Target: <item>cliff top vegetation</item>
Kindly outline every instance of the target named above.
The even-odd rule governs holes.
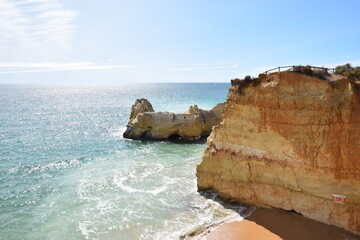
[[[350,63],[348,63],[344,65],[340,65],[335,68],[335,74],[337,74],[345,76],[349,78],[349,80],[354,81],[360,81],[360,68],[359,66],[355,67],[352,67]]]

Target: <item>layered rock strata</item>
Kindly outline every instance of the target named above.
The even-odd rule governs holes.
[[[334,76],[327,81],[293,72],[281,72],[267,75],[260,75],[258,79],[251,81],[234,80],[230,89],[223,116],[223,122],[214,128],[208,140],[208,147],[205,151],[202,161],[197,167],[198,189],[218,192],[222,198],[232,201],[296,211],[306,217],[330,224],[342,227],[355,233],[360,234],[360,86],[344,77]],[[334,194],[345,196],[345,204],[337,203]]]
[[[220,123],[222,119],[222,112],[224,107],[224,103],[219,104],[209,111],[200,109],[196,106],[191,106],[187,112],[179,114],[168,112],[154,112],[154,111],[149,101],[145,99],[138,99],[132,107],[130,118],[127,128],[123,135],[126,138],[143,140],[144,139],[160,140],[191,141],[198,140],[202,137],[209,136],[212,127]]]

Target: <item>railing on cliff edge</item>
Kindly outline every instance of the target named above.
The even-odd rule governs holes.
[[[325,70],[330,73],[334,74],[335,72],[335,68],[331,68],[319,67],[307,65],[308,66],[301,66],[297,65],[299,66],[282,66],[271,69],[264,72],[261,74],[268,74],[276,71],[279,72],[282,70],[280,69],[288,69],[283,71],[294,71],[294,68],[299,67],[308,68],[312,70]]]

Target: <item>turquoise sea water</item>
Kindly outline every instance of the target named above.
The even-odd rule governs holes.
[[[83,85],[0,85],[0,239],[177,239],[180,235],[201,225],[231,214],[230,210],[225,209],[217,203],[201,196],[196,192],[195,167],[200,162],[206,143],[182,144],[163,142],[142,142],[123,139],[122,134],[127,123],[131,105],[138,98],[148,98],[156,111],[166,111],[185,112],[190,105],[197,104],[200,108],[209,109],[219,102],[225,102],[229,84],[151,84],[115,86]]]

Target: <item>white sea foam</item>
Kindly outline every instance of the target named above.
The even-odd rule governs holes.
[[[6,172],[9,174],[13,174],[18,172],[19,168],[17,167],[15,167],[10,169]]]
[[[129,179],[126,177],[119,177],[121,178],[114,177],[114,182],[119,188],[128,193],[146,193],[154,195],[157,195],[162,192],[167,191],[165,190],[169,187],[165,185],[164,185],[160,187],[149,189],[151,190],[140,188],[141,189],[137,189],[123,183]]]
[[[111,134],[112,136],[117,137],[123,138],[123,133],[126,131],[127,127],[123,127],[121,128],[115,129]]]
[[[94,230],[88,229],[88,226],[91,226],[91,223],[81,222],[79,222],[78,225],[78,227],[82,235],[85,239],[89,239],[91,234],[96,232],[92,231]]]
[[[50,169],[55,169],[66,168],[71,165],[78,164],[80,163],[80,161],[76,159],[70,159],[72,160],[68,160],[55,162],[50,163],[36,166],[32,167],[28,172],[28,174],[31,174],[33,172],[43,172]]]

